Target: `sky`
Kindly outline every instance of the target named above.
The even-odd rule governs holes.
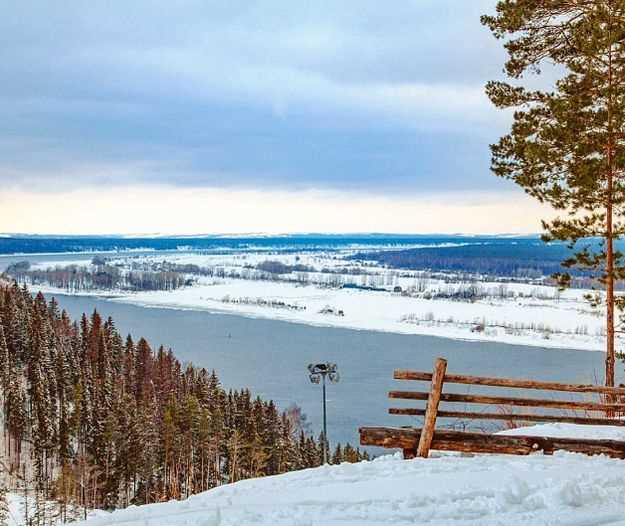
[[[490,174],[488,145],[508,130],[510,116],[493,108],[484,93],[485,81],[500,78],[505,55],[500,45],[479,22],[479,15],[494,11],[495,0],[309,1],[171,0],[20,2],[4,1],[0,28],[0,231],[47,234],[305,232],[500,233],[540,231],[540,218],[550,214],[509,183]]]

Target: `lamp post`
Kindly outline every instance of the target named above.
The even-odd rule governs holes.
[[[327,362],[326,363],[312,364],[308,366],[310,381],[315,384],[322,383],[323,409],[323,441],[322,445],[323,451],[323,463],[327,465],[327,451],[328,447],[327,432],[326,407],[326,375],[330,382],[337,383],[340,379],[336,364]]]

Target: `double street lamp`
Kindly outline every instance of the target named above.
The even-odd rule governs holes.
[[[325,363],[313,364],[309,364],[308,368],[310,381],[315,384],[322,383],[323,409],[323,440],[322,444],[323,452],[323,463],[326,464],[328,460],[327,455],[328,446],[327,433],[326,406],[326,376],[331,383],[338,383],[339,379],[340,379],[336,364],[327,362]]]

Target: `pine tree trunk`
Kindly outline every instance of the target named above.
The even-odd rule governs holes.
[[[615,347],[614,306],[614,286],[613,263],[613,242],[610,236],[607,242],[607,292],[606,296],[607,308],[607,322],[606,362],[605,386],[614,386]],[[611,218],[612,212],[610,207],[608,214],[608,233],[611,236]]]
[[[612,118],[613,90],[612,54],[611,49],[608,58],[608,88],[609,92],[608,101],[608,134],[607,157],[607,184],[606,215],[606,301],[607,307],[606,326],[606,361],[605,386],[614,386],[614,376],[615,354],[614,341],[615,337],[614,316],[614,265],[613,242],[613,201],[614,157],[614,136]]]

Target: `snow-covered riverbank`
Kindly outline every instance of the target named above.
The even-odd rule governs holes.
[[[155,290],[136,292],[113,290],[59,288],[32,284],[31,289],[51,293],[91,295],[138,305],[221,312],[314,325],[536,346],[601,351],[605,345],[604,318],[601,310],[592,310],[583,296],[590,291],[577,289],[560,291],[537,280],[524,282],[502,279],[495,281],[473,276],[390,269],[373,262],[352,260],[353,250],[328,252],[320,251],[293,253],[168,254],[115,256],[107,260],[108,268],[122,273],[194,268],[196,272],[177,270],[190,285],[169,290]],[[39,270],[54,269],[74,264],[94,273],[96,266],[88,261],[73,261],[69,254],[66,260],[48,261],[44,258],[30,267]]]
[[[152,306],[222,312],[315,325],[445,337],[481,341],[488,341],[556,348],[565,348],[600,351],[604,348],[603,318],[590,310],[583,299],[583,291],[565,291],[558,300],[533,298],[530,291],[538,288],[525,285],[514,285],[519,289],[527,289],[527,296],[522,298],[494,298],[472,302],[416,298],[394,293],[343,288],[322,288],[289,283],[235,279],[201,279],[198,284],[173,291],[124,292],[94,291],[80,293],[148,307]],[[67,294],[66,290],[49,287],[39,286],[32,289],[52,294]]]

